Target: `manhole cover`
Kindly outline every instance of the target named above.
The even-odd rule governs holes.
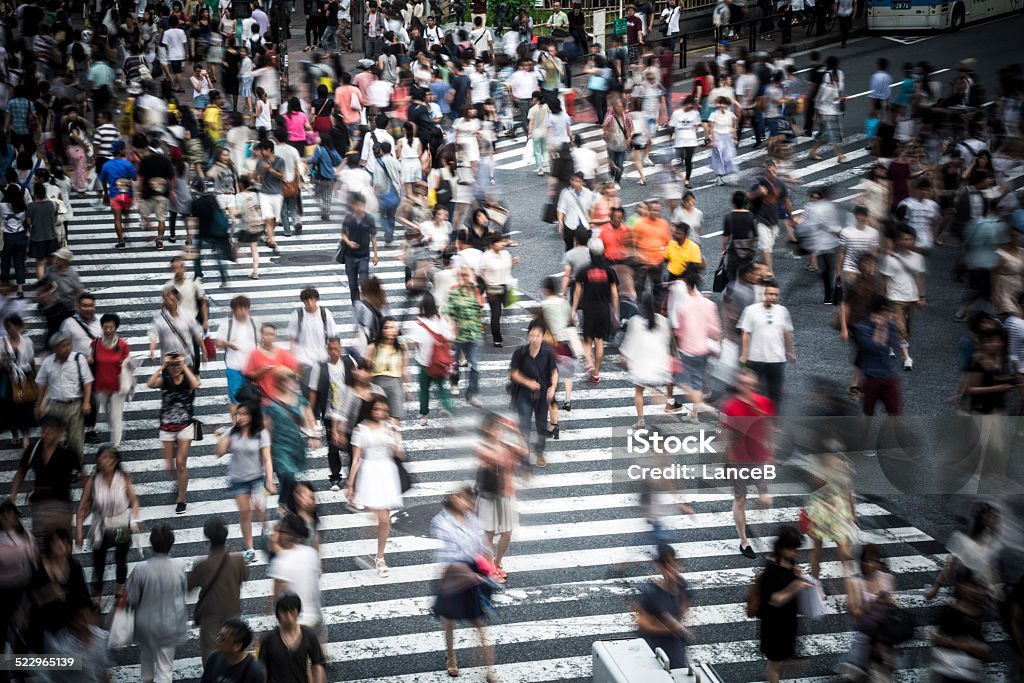
[[[334,263],[334,255],[329,252],[301,252],[299,253],[286,253],[276,258],[276,263],[283,265],[320,265]]]

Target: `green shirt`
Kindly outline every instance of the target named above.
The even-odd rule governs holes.
[[[456,342],[469,342],[482,340],[484,333],[482,316],[483,310],[475,290],[468,290],[461,287],[453,289],[449,294],[444,312],[450,317],[457,328]]]
[[[272,401],[264,407],[264,414],[272,421],[271,438],[271,452],[274,471],[295,475],[306,469],[307,439],[300,429],[299,424],[304,422],[303,411],[307,401],[301,397],[299,403],[294,406]]]

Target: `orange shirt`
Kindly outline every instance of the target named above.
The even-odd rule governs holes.
[[[671,238],[671,233],[668,221],[662,218],[653,219],[649,217],[640,217],[633,224],[633,237],[637,255],[643,264],[654,266],[660,265],[664,261],[666,248]]]

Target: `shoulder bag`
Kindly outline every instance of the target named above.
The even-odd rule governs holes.
[[[229,553],[225,552],[225,555],[218,567],[215,571],[209,583],[201,587],[201,591],[193,611],[193,620],[198,626],[202,617],[201,608],[210,590],[215,584],[229,558]]]

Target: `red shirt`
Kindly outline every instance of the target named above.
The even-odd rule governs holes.
[[[628,243],[633,234],[625,223],[621,223],[618,228],[614,228],[610,223],[602,227],[599,237],[605,248],[605,257],[609,260],[615,262],[623,261],[629,256],[628,247]]]
[[[772,461],[771,436],[770,432],[772,420],[766,419],[776,415],[774,405],[767,397],[755,394],[751,397],[753,404],[737,396],[730,398],[723,403],[721,413],[722,417],[721,422],[723,428],[733,433],[727,456],[728,462],[755,463],[764,463]]]
[[[243,374],[248,377],[254,376],[261,370],[278,366],[283,366],[296,373],[298,369],[298,363],[292,353],[284,349],[276,348],[272,354],[257,346],[252,352],[245,370]],[[257,382],[264,395],[271,395],[275,393],[275,380],[273,371],[266,371]],[[302,387],[304,393],[306,388]]]
[[[639,16],[634,15],[634,16],[626,18],[627,26],[627,45],[637,45],[641,42],[639,37],[642,27],[642,22]]]
[[[103,344],[102,339],[93,341],[94,364],[93,368],[94,376],[93,392],[117,393],[120,389],[120,374],[123,361],[129,356],[130,352],[128,344],[124,339],[119,339],[114,348],[110,349]]]
[[[659,54],[658,60],[662,75],[662,84],[670,93],[673,86],[673,78],[672,73],[673,69],[674,57],[672,50],[665,50]]]

